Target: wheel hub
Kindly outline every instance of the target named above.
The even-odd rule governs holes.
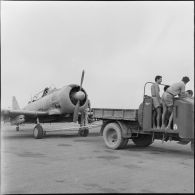
[[[112,132],[108,133],[108,137],[107,138],[108,142],[113,143],[111,144],[115,144],[117,141],[117,135],[115,131],[113,133],[113,129]]]

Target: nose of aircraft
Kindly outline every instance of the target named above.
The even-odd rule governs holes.
[[[74,94],[74,98],[77,100],[81,100],[80,101],[84,100],[85,96],[85,93],[83,91],[79,91]]]

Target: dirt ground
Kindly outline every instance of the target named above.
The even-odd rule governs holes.
[[[100,127],[90,129],[89,137],[81,137],[77,136],[77,131],[63,132],[50,132],[42,139],[34,139],[32,135],[32,125],[24,125],[19,132],[15,132],[15,127],[9,126],[1,126],[1,193],[27,194],[46,193],[194,193],[194,157],[191,152],[190,145],[180,145],[173,141],[163,143],[156,139],[153,144],[146,148],[137,148],[130,139],[126,149],[118,150],[107,149],[102,138],[99,134]]]

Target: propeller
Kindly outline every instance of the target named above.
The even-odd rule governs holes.
[[[82,73],[80,85],[79,91],[75,93],[74,97],[78,100],[74,110],[73,118],[73,122],[79,121],[78,120],[78,116],[80,104],[80,100],[83,100],[85,96],[85,94],[81,91],[84,78],[84,71],[83,69]]]

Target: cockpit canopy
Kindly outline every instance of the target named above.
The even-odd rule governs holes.
[[[32,100],[28,102],[30,103],[36,101],[41,98],[45,96],[54,92],[55,90],[56,92],[56,88],[51,86],[50,87],[46,87],[42,90],[34,95],[31,99]]]

